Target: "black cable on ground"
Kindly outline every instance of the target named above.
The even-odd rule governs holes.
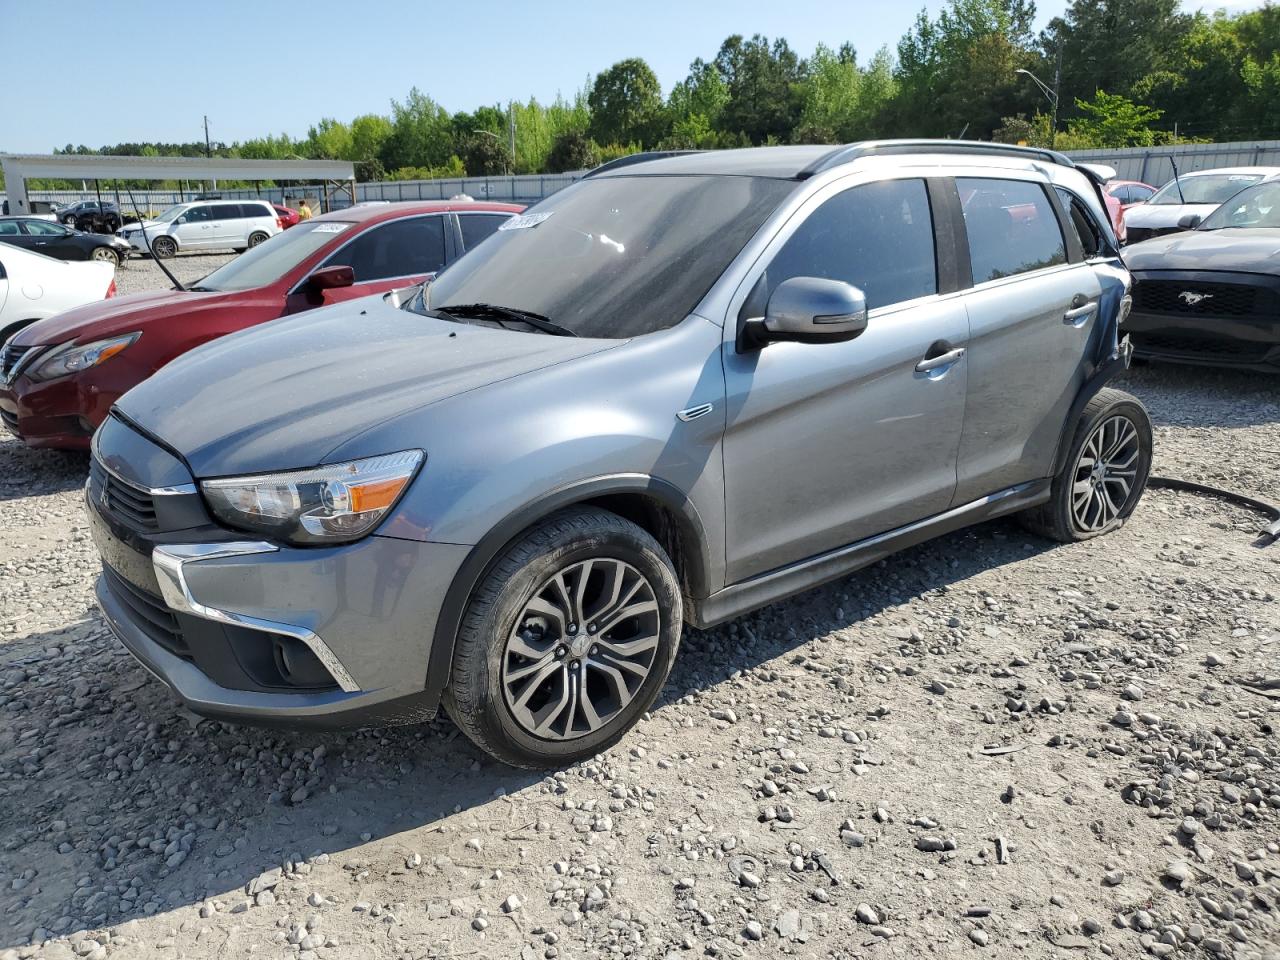
[[[1266,546],[1280,539],[1280,508],[1243,494],[1177,478],[1151,476],[1148,480],[1148,487],[1169,489],[1200,494],[1228,501],[1260,513],[1272,522],[1262,529],[1256,546]]]

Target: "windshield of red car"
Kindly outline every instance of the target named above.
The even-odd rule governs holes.
[[[353,223],[327,220],[302,223],[276,235],[247,251],[198,282],[197,289],[218,292],[227,292],[251,289],[273,283],[338,236],[346,233],[352,228]]]

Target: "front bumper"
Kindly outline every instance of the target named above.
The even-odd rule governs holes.
[[[1137,357],[1170,362],[1274,372],[1280,372],[1280,277],[1205,271],[1163,271],[1135,274],[1134,308],[1124,323],[1124,331],[1132,338]]]
[[[141,372],[132,383],[126,382],[121,389],[113,379],[118,373],[128,376],[127,361],[121,356],[118,367],[84,372],[41,383],[20,375],[12,381],[0,381],[0,422],[8,432],[30,446],[87,451],[94,430],[107,416],[111,406],[127,388],[145,377]]]
[[[470,547],[375,536],[337,547],[296,548],[242,539],[209,522],[194,484],[173,484],[173,464],[154,458],[168,488],[149,488],[108,468],[96,452],[86,494],[90,531],[104,563],[95,593],[106,620],[123,645],[193,711],[213,718],[267,725],[344,729],[378,724],[420,722],[434,716],[439,703],[426,692],[427,666],[440,603]],[[135,464],[148,442],[134,434],[131,453]],[[123,429],[113,418],[104,428]]]

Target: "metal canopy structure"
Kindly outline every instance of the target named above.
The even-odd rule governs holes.
[[[322,207],[327,210],[337,193],[347,193],[353,206],[355,202],[355,179],[353,163],[346,161],[314,160],[267,160],[223,158],[150,157],[67,154],[63,155],[2,155],[0,159],[4,174],[11,215],[31,213],[25,181],[32,178],[80,180],[123,179],[139,180],[286,181],[317,182],[323,184]]]

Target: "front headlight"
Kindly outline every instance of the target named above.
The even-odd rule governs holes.
[[[335,543],[356,540],[370,532],[382,520],[407,487],[423,458],[421,450],[408,451],[292,472],[202,481],[200,487],[214,515],[226,524],[299,544]]]
[[[96,366],[114,357],[140,338],[140,331],[79,346],[70,343],[57,348],[36,361],[26,374],[29,379],[41,382],[76,373]]]

